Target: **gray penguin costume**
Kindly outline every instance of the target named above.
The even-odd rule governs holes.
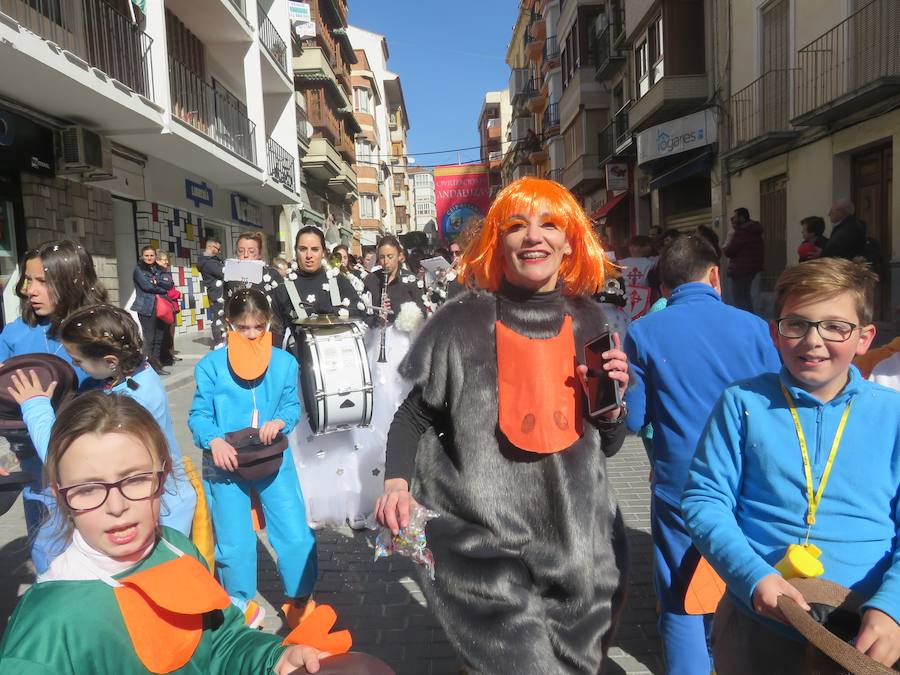
[[[421,573],[421,583],[430,605],[470,673],[523,673],[596,675],[602,668],[623,601],[627,558],[625,527],[607,478],[606,459],[622,446],[625,425],[584,419],[581,436],[569,448],[550,454],[529,453],[512,445],[498,428],[498,372],[495,333],[495,320],[525,337],[545,339],[558,335],[566,313],[572,317],[576,354],[583,354],[583,344],[607,331],[603,312],[591,298],[564,296],[559,289],[546,293],[526,293],[505,284],[497,294],[469,290],[448,301],[423,328],[401,366],[401,372],[415,387],[395,418],[389,439],[386,476],[410,479],[412,497],[441,516],[427,523],[426,536],[435,561],[435,581]],[[416,426],[417,444],[412,471],[412,449],[399,447],[410,439],[410,417],[429,420]]]

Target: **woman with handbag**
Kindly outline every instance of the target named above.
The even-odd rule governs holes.
[[[141,258],[138,262],[133,273],[133,278],[135,289],[135,299],[131,307],[138,315],[143,337],[144,352],[150,364],[159,375],[167,375],[168,371],[164,371],[160,358],[162,344],[165,331],[174,321],[174,310],[167,296],[168,291],[174,287],[174,282],[170,273],[157,264],[155,247],[146,244],[141,250]]]
[[[251,492],[256,491],[262,505],[270,541],[277,555],[277,565],[287,600],[283,608],[288,625],[296,626],[304,612],[318,573],[315,536],[306,523],[304,503],[287,437],[299,419],[298,363],[290,353],[273,347],[269,326],[273,315],[265,295],[257,289],[241,289],[232,295],[225,308],[227,332],[226,348],[212,351],[199,362],[195,369],[196,389],[188,421],[196,445],[203,449],[203,475],[215,532],[215,563],[217,575],[235,605],[243,610],[248,625],[260,626],[264,612],[255,601],[257,590],[256,539],[251,520]]]
[[[173,366],[175,362],[181,360],[176,354],[174,347],[174,336],[177,317],[180,312],[180,305],[181,293],[174,285],[166,292],[166,297],[172,305],[173,311],[173,321],[164,328],[160,354],[160,361],[163,367],[169,366]],[[166,273],[171,274],[171,270],[169,253],[160,248],[157,252],[157,263]]]

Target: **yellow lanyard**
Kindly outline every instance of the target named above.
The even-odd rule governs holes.
[[[797,410],[787,389],[782,384],[782,389],[795,425],[803,461],[807,491],[808,510],[806,515],[807,529],[806,541],[808,541],[811,528],[816,522],[815,515],[819,505],[832,468],[833,463],[839,447],[852,404],[852,400],[847,403],[838,426],[818,489],[814,494],[812,471],[805,437]]]

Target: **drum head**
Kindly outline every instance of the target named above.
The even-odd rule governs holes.
[[[320,326],[343,325],[354,323],[356,322],[352,319],[348,318],[342,318],[336,315],[328,314],[320,314],[313,318],[309,318],[295,321],[294,324],[301,327],[306,326]]]
[[[299,331],[296,337],[296,344],[300,366],[300,382],[302,397],[303,410],[309,417],[310,428],[315,432],[320,428],[319,412],[316,399],[316,394],[321,385],[316,381],[316,374],[319,370],[318,355],[311,342],[306,339],[307,335],[305,331]]]

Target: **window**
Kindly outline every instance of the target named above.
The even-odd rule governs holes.
[[[364,88],[354,88],[354,109],[359,112],[371,113],[370,104],[370,92]]]
[[[397,195],[402,194],[403,190],[404,182],[404,178],[402,174],[395,174],[393,177],[393,193]]]
[[[377,202],[377,197],[374,195],[364,193],[360,195],[359,201],[360,217],[366,219],[378,219]]]
[[[431,182],[431,178],[430,174],[418,173],[414,175],[414,182],[417,187],[428,187]]]
[[[664,76],[663,31],[662,16],[658,16],[649,24],[645,33],[640,36],[636,42],[635,51],[635,59],[637,83],[637,93],[638,97],[644,96],[654,84]]]
[[[356,160],[357,164],[362,165],[373,164],[373,148],[372,144],[365,140],[356,140]]]

